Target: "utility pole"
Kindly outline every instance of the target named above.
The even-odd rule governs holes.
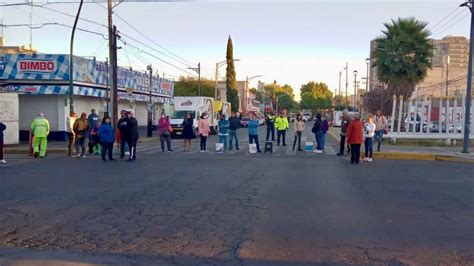
[[[469,139],[471,124],[470,118],[472,95],[472,80],[473,54],[474,44],[473,40],[474,36],[474,18],[473,14],[474,10],[474,0],[469,0],[460,6],[468,7],[471,13],[470,36],[470,42],[469,57],[468,66],[467,85],[465,101],[466,101],[465,106],[465,114],[464,129],[463,148],[462,153],[469,153]]]
[[[112,17],[113,11],[112,13],[113,5],[112,0],[108,0],[108,26],[109,48],[109,55],[110,61],[109,78],[110,88],[112,91],[111,103],[112,107],[111,114],[113,125],[116,126],[118,119],[118,102],[117,79],[117,43],[116,28],[113,24]]]
[[[215,91],[214,100],[217,100],[218,83],[218,73],[219,63],[216,63],[215,76]]]
[[[366,58],[367,69],[366,74],[366,88],[364,100],[365,112],[365,116],[367,119],[368,115],[368,95],[370,79],[369,76],[369,70],[370,58]]]
[[[449,102],[448,95],[449,71],[450,56],[449,55],[449,43],[448,46],[448,54],[446,57],[446,75],[445,94],[446,98],[445,107],[445,125],[447,131],[448,129],[448,108]]]
[[[30,30],[30,34],[29,36],[30,40],[30,44],[29,42],[30,48],[29,46],[31,53],[33,50],[33,6],[33,0],[31,0],[30,3],[30,12],[29,16]],[[81,8],[82,6],[82,2],[81,0],[80,7]],[[3,35],[2,36],[3,38]]]
[[[345,94],[345,102],[346,104],[350,103],[348,101],[348,62],[346,62],[346,68],[345,66],[346,75],[346,79]]]
[[[338,102],[340,105],[341,97],[341,83],[342,71],[339,71],[339,85],[338,94],[339,98],[338,96],[338,100],[336,104],[337,106]]]
[[[354,107],[353,111],[355,111],[356,107],[356,103],[357,91],[357,77],[358,71],[356,70],[353,71],[354,75],[354,88],[353,105],[353,109]]]
[[[449,77],[448,79],[449,75],[449,71],[450,57],[448,54],[446,57],[446,77],[445,92],[445,96],[448,96],[448,89]],[[449,52],[449,49],[448,50]]]
[[[110,108],[109,104],[110,100],[109,85],[109,73],[107,73],[106,84],[106,116],[110,116]],[[108,72],[109,68],[108,57],[106,57],[105,66],[106,64],[106,69]]]
[[[199,96],[201,96],[201,65],[199,61],[198,66],[198,88]]]
[[[153,109],[152,98],[152,93],[153,85],[152,87],[153,69],[151,64],[147,66],[147,70],[149,71],[149,95],[148,114],[147,134],[147,137],[152,137],[153,135],[153,114],[152,107]]]
[[[194,71],[198,74],[198,96],[201,96],[201,66],[199,62],[196,68],[190,67],[187,68]],[[217,80],[217,76],[216,79]],[[217,81],[216,82],[217,85]]]
[[[74,87],[73,83],[74,77],[74,57],[73,53],[74,49],[74,41],[75,31],[81,11],[83,3],[83,0],[81,0],[78,9],[73,26],[71,34],[70,46],[69,63],[69,96],[70,112],[74,112],[74,101],[73,97],[74,91]],[[31,36],[30,34],[30,38],[32,38]],[[30,47],[31,51],[32,47]],[[32,40],[29,41],[32,42]],[[32,45],[31,42],[30,45]]]

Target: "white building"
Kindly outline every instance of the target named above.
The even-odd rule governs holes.
[[[28,139],[30,125],[32,120],[39,112],[43,112],[50,122],[51,126],[50,139],[65,140],[66,122],[70,110],[69,93],[69,55],[37,54],[1,54],[0,59],[0,92],[17,93],[19,98],[19,127],[20,139],[24,140]],[[154,76],[150,77],[148,73],[135,71],[123,68],[118,68],[118,95],[119,101],[118,110],[124,109],[134,111],[140,126],[147,126],[149,107],[155,117],[163,111],[170,113],[175,82]],[[74,78],[73,101],[74,110],[78,115],[83,112],[89,113],[92,108],[96,109],[101,116],[107,111],[108,77],[109,68],[107,64],[93,60],[74,56]],[[150,80],[151,78],[151,94],[150,91]]]

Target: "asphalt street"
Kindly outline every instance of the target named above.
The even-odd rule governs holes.
[[[73,159],[60,155],[52,155],[42,161],[17,155],[9,158],[9,164],[0,166],[0,265],[80,265],[89,264],[138,265],[474,265],[474,222],[473,165],[442,162],[381,160],[352,166],[346,158],[334,156],[337,144],[330,138],[325,154],[294,153],[290,147],[277,147],[273,154],[248,154],[246,130],[241,129],[242,149],[222,154],[198,152],[198,140],[194,141],[192,153],[181,152],[180,140],[173,140],[175,152],[162,154],[157,142],[140,143],[137,162],[128,163],[123,161],[104,163],[97,157]],[[305,141],[315,139],[307,129]],[[214,135],[209,142],[210,149],[217,139]]]

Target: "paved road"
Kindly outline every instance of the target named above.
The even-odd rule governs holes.
[[[18,264],[31,265],[89,263],[93,264],[190,265],[378,265],[474,265],[474,209],[472,165],[436,162],[380,161],[353,166],[346,159],[329,154],[320,155],[290,152],[283,146],[273,154],[247,154],[244,145],[241,151],[222,155],[178,152],[162,153],[155,142],[140,145],[139,161],[133,163],[119,162],[104,164],[97,158],[71,159],[59,155],[42,160],[10,158],[13,163],[0,168],[0,265]],[[337,143],[329,143],[328,153],[332,153]]]

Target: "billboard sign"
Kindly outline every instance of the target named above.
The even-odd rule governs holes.
[[[50,81],[69,81],[69,55],[37,54],[4,54],[0,56],[0,80],[5,81],[21,80],[26,82],[31,81],[41,81],[46,84]],[[83,83],[92,88],[104,88],[108,86],[108,76],[109,68],[107,64],[91,59],[79,57],[74,57],[74,72],[73,76],[75,82]],[[117,80],[118,88],[124,90],[129,88],[136,92],[150,92],[150,78],[149,73],[131,70],[126,68],[117,67]],[[169,80],[153,76],[151,78],[151,91],[155,96],[168,97],[172,97],[174,93],[174,82]]]

